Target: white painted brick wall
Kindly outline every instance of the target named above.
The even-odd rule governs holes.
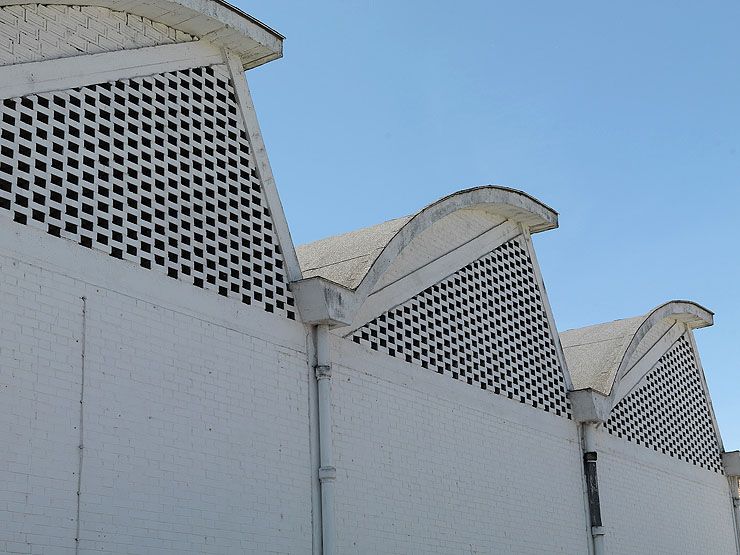
[[[605,433],[599,433],[599,450],[598,469],[603,522],[606,528],[606,545],[609,554],[628,555],[732,555],[736,553],[731,505],[727,480],[724,476],[653,451],[643,446],[633,444]]]
[[[307,380],[304,326],[46,235],[0,220],[0,443],[0,553],[67,555],[74,553],[80,373],[81,296],[87,297],[85,441],[81,513],[81,554],[311,553],[311,520]],[[587,532],[576,425],[569,421],[335,338],[334,443],[336,460],[338,553],[386,554],[399,553],[587,553]],[[733,554],[734,542],[726,478],[603,434],[599,464],[604,519],[610,554]]]
[[[81,302],[73,280],[0,257],[0,446],[0,553],[51,553],[63,555],[73,552],[74,546],[79,434],[77,428],[79,419]]]
[[[307,374],[305,354],[282,348],[257,338],[114,293],[103,293],[88,298],[88,340],[86,444],[83,489],[82,543],[88,551],[135,555],[148,546],[147,553],[167,554],[202,553],[300,553],[310,549],[310,469],[308,465]]]
[[[587,552],[587,532],[580,467],[580,452],[575,423],[394,359],[373,353],[344,339],[335,341],[340,353],[333,383],[334,444],[337,470],[337,523],[339,552],[371,554],[444,553],[580,554]]]
[[[304,327],[235,302],[59,240],[3,224],[0,254],[0,424],[0,553],[69,554],[74,552],[81,358],[82,296],[87,297],[86,374],[80,553],[132,554],[311,553],[311,518],[307,380]],[[76,279],[75,272],[84,273],[95,285]],[[2,248],[13,244],[22,254]],[[42,264],[31,262],[37,256],[47,260]],[[197,311],[202,304],[210,311]],[[118,290],[99,286],[106,283]]]

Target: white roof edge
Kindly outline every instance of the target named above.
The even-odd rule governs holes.
[[[356,311],[357,299],[354,291],[334,282],[321,277],[310,277],[291,282],[290,287],[296,298],[298,308],[302,321],[307,324],[327,324],[331,326],[343,326],[351,323],[351,317]]]
[[[608,396],[599,391],[589,388],[584,389],[578,389],[569,391],[567,395],[571,403],[572,411],[574,420],[578,423],[605,423],[608,419],[612,407]]]
[[[632,355],[651,328],[665,319],[669,319],[685,323],[690,329],[696,329],[713,325],[713,313],[709,310],[695,302],[684,300],[671,300],[658,306],[646,314],[645,318],[630,341],[621,358],[612,389],[629,369],[627,365]]]
[[[619,349],[605,359],[609,366],[600,368],[592,368],[590,372],[591,378],[590,384],[583,383],[580,387],[592,387],[596,390],[613,397],[620,380],[630,369],[631,355],[635,352],[652,328],[667,319],[686,324],[691,330],[713,325],[713,313],[704,307],[692,301],[682,300],[671,300],[654,308],[643,316],[619,320],[578,328],[560,333],[576,332],[581,329],[592,328],[634,320],[642,319],[634,332],[625,336]],[[602,391],[597,383],[596,376],[613,375],[607,389]],[[602,340],[592,343],[587,342],[563,348],[567,353],[570,348],[578,347],[597,346],[607,340]],[[609,340],[616,341],[620,336],[615,336]]]
[[[328,289],[343,291],[353,293],[352,303],[343,303],[341,318],[336,318],[337,324],[341,319],[352,318],[361,307],[380,277],[405,247],[420,233],[442,218],[458,210],[475,208],[495,207],[495,211],[519,223],[533,233],[556,228],[558,224],[558,214],[553,209],[524,192],[507,187],[488,185],[463,190],[448,195],[425,207],[410,217],[385,245],[370,266],[367,272],[354,290],[319,275],[292,282],[291,286],[295,293],[299,304],[304,306],[303,312],[309,319],[319,321],[327,311],[327,307],[320,310],[312,304],[320,301]]]
[[[238,53],[245,69],[251,69],[282,56],[283,48],[283,36],[255,18],[223,0],[44,0],[43,4],[52,5],[97,6],[138,15],[202,38],[206,37],[219,47],[232,50]],[[0,7],[37,3],[26,0],[0,0]]]
[[[443,197],[417,212],[388,242],[371,266],[356,290],[360,298],[364,299],[369,295],[378,280],[404,248],[420,233],[442,218],[459,210],[480,207],[496,207],[498,212],[510,219],[519,222],[532,233],[558,228],[558,214],[550,207],[524,192],[503,186],[485,185],[462,190]]]
[[[657,306],[643,317],[643,320],[617,359],[620,361],[616,370],[612,367],[613,379],[608,393],[589,387],[582,386],[567,393],[574,407],[574,416],[578,421],[591,422],[606,422],[611,410],[619,401],[617,397],[618,387],[621,379],[631,368],[626,366],[631,356],[652,328],[667,319],[683,323],[690,329],[694,329],[713,325],[713,313],[704,307],[692,301],[680,300],[672,300]],[[594,369],[593,376],[598,375],[606,369]]]

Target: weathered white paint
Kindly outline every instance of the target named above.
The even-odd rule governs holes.
[[[276,184],[262,136],[251,95],[245,75],[238,59],[232,52],[227,50],[225,54],[241,113],[247,133],[252,155],[256,163],[258,173],[266,200],[270,210],[274,227],[282,249],[289,281],[301,280],[301,271],[282,205],[277,190]]]
[[[525,243],[531,262],[533,266],[544,309],[547,316],[548,322],[556,352],[567,388],[568,390],[572,389],[572,382],[557,329],[557,327],[538,260],[536,254],[531,235],[533,228],[521,222],[522,233],[526,240]]]
[[[356,292],[316,278],[302,280],[243,70],[282,55],[282,37],[231,6],[212,0],[94,0],[89,4],[132,12],[202,38],[198,41],[21,64],[0,69],[0,97],[37,93],[227,61],[252,150],[304,321],[298,323],[236,302],[0,217],[0,422],[4,456],[0,458],[0,551],[10,553],[108,553],[112,554],[265,553],[600,553],[606,529],[615,553],[727,552],[732,524],[724,478],[604,435],[585,433],[585,446],[607,454],[598,467],[608,484],[602,495],[606,528],[590,529],[583,494],[581,433],[576,423],[363,348],[328,332],[328,325],[348,325],[406,298],[523,232],[566,379],[570,385],[551,310],[529,233],[557,227],[557,213],[523,193],[505,188],[481,187],[448,196],[416,214],[389,242]],[[412,253],[414,241],[450,215],[462,221],[473,209],[489,212],[491,228],[462,242],[438,241],[440,252]],[[631,362],[657,321],[674,318],[680,326],[707,325],[712,314],[690,303],[680,306],[662,307],[637,339],[620,379],[626,384],[643,368]],[[577,422],[597,422],[604,416],[606,402],[598,396],[571,395]],[[657,343],[638,360],[650,360],[663,346]],[[647,515],[658,522],[652,531],[643,530]],[[474,228],[486,220],[477,213]]]
[[[713,406],[710,393],[697,344],[692,330],[694,326],[690,322],[685,323],[689,329],[687,334],[695,359],[701,381],[702,388],[704,392],[714,432],[720,452],[724,452],[724,446],[719,426]],[[713,325],[713,318],[711,322]]]
[[[398,256],[410,243],[415,237],[439,220],[459,210],[475,208],[486,209],[512,220],[523,224],[534,232],[557,228],[557,213],[550,208],[523,192],[499,186],[483,186],[469,189],[452,194],[439,200],[423,209],[413,216],[394,236],[379,255],[357,288],[358,297],[365,299],[374,289],[379,280]]]
[[[581,452],[576,424],[569,420],[541,411],[391,357],[383,356],[335,336],[333,340],[334,365],[333,390],[337,479],[337,551],[343,553],[588,553],[588,527],[585,517],[581,481]]]
[[[667,319],[683,323],[690,329],[694,329],[713,325],[713,313],[707,309],[695,303],[689,301],[673,300],[657,307],[647,316],[636,332],[626,349],[616,373],[615,384],[610,395],[614,399],[616,399],[619,381],[633,368],[631,367],[639,361],[632,360],[632,354],[638,350],[644,338],[648,336],[651,329],[662,321]]]
[[[332,371],[330,338],[327,325],[321,324],[315,327],[314,336],[316,356],[315,377],[317,381],[318,406],[319,445],[320,465],[318,470],[321,492],[322,555],[333,555],[335,551],[336,532],[335,527],[335,492],[336,470],[334,463],[331,381]]]
[[[691,555],[699,553],[735,553],[734,532],[726,478],[721,475],[629,442],[603,431],[598,436],[599,458],[599,477],[602,515],[607,534],[607,552],[622,555],[641,555],[645,553],[660,555]]]
[[[124,79],[223,63],[223,53],[206,40],[184,43],[146,47],[137,49],[103,53],[11,65],[0,67],[0,99],[81,87],[114,80]]]
[[[0,295],[4,304],[0,316],[0,419],[7,424],[0,431],[5,453],[0,459],[0,552],[74,554],[80,406],[82,297],[87,297],[84,434],[84,468],[81,484],[80,553],[135,554],[146,552],[159,555],[281,551],[311,553],[311,512],[306,360],[304,326],[125,263],[2,219],[0,226]]]
[[[642,379],[654,366],[658,361],[683,334],[687,332],[687,326],[683,323],[675,322],[663,336],[653,345],[646,352],[622,377],[617,383],[614,389],[614,395],[610,397],[611,405],[614,406],[634,389]]]
[[[352,325],[336,330],[341,334],[346,336],[381,314],[412,297],[419,292],[433,285],[463,267],[519,235],[521,230],[518,224],[509,220],[504,220],[487,231],[453,250],[442,254],[432,261],[419,267],[404,276],[369,295],[354,316]],[[413,241],[408,248],[414,248]]]
[[[568,397],[571,403],[572,411],[575,422],[580,423],[605,423],[608,418],[612,407],[608,398],[599,392],[590,389],[584,390],[577,390],[568,392]]]
[[[273,60],[282,56],[282,36],[262,23],[226,2],[217,0],[86,0],[83,5],[98,6],[141,16],[201,38],[205,36],[218,47],[231,49],[238,53],[245,69],[249,69]],[[80,5],[80,1],[70,0],[44,0],[45,5]],[[0,7],[27,4],[29,0],[0,0]]]

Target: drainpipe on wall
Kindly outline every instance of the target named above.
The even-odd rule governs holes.
[[[318,469],[321,467],[319,447],[318,410],[318,387],[315,375],[315,368],[317,364],[316,351],[316,325],[310,325],[306,340],[308,396],[309,446],[311,465],[311,495],[312,555],[321,555],[322,549],[321,488]]]
[[[311,335],[315,357],[313,367],[315,380],[309,389],[309,398],[313,397],[311,391],[315,384],[316,402],[311,404],[311,408],[318,416],[318,475],[320,492],[321,548],[321,555],[334,555],[336,548],[335,508],[334,504],[336,473],[332,441],[332,418],[331,381],[332,371],[330,349],[330,326],[350,326],[359,302],[355,292],[321,277],[311,277],[291,282],[290,287],[295,296],[302,321],[311,327]],[[311,436],[311,444],[315,445],[315,430]]]
[[[316,357],[315,376],[317,381],[318,401],[319,447],[320,459],[319,476],[321,491],[322,547],[322,555],[334,555],[335,534],[334,523],[334,501],[336,470],[333,459],[331,407],[331,371],[329,337],[328,325],[324,324],[315,325],[315,341]]]
[[[734,476],[730,478],[732,493],[732,497],[735,520],[735,526],[738,548],[738,553],[740,553],[740,477]]]
[[[729,481],[731,492],[731,496],[734,515],[737,552],[740,554],[740,451],[734,451],[732,452],[726,452],[722,454],[723,469]]]
[[[599,427],[607,421],[610,409],[608,398],[600,393],[590,389],[572,391],[568,393],[572,408],[574,419],[581,427],[583,458],[583,472],[586,490],[587,509],[593,555],[605,555],[606,551],[605,542],[605,530],[602,520],[597,468],[598,455],[597,438]]]
[[[597,464],[598,455],[596,447],[596,435],[600,424],[595,422],[583,423],[583,436],[584,440],[583,451],[584,472],[586,481],[592,541],[594,555],[604,555],[605,551],[604,542],[604,538],[605,532],[602,524],[601,511],[601,506],[598,483]]]

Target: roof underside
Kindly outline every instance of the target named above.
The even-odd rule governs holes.
[[[144,17],[201,38],[205,37],[218,47],[230,49],[240,56],[245,69],[253,68],[282,56],[282,42],[284,37],[264,24],[223,0],[130,0],[126,1],[106,0],[43,0],[45,5],[77,5],[102,7],[117,11],[122,11]],[[35,3],[27,0],[0,0],[0,7]]]

